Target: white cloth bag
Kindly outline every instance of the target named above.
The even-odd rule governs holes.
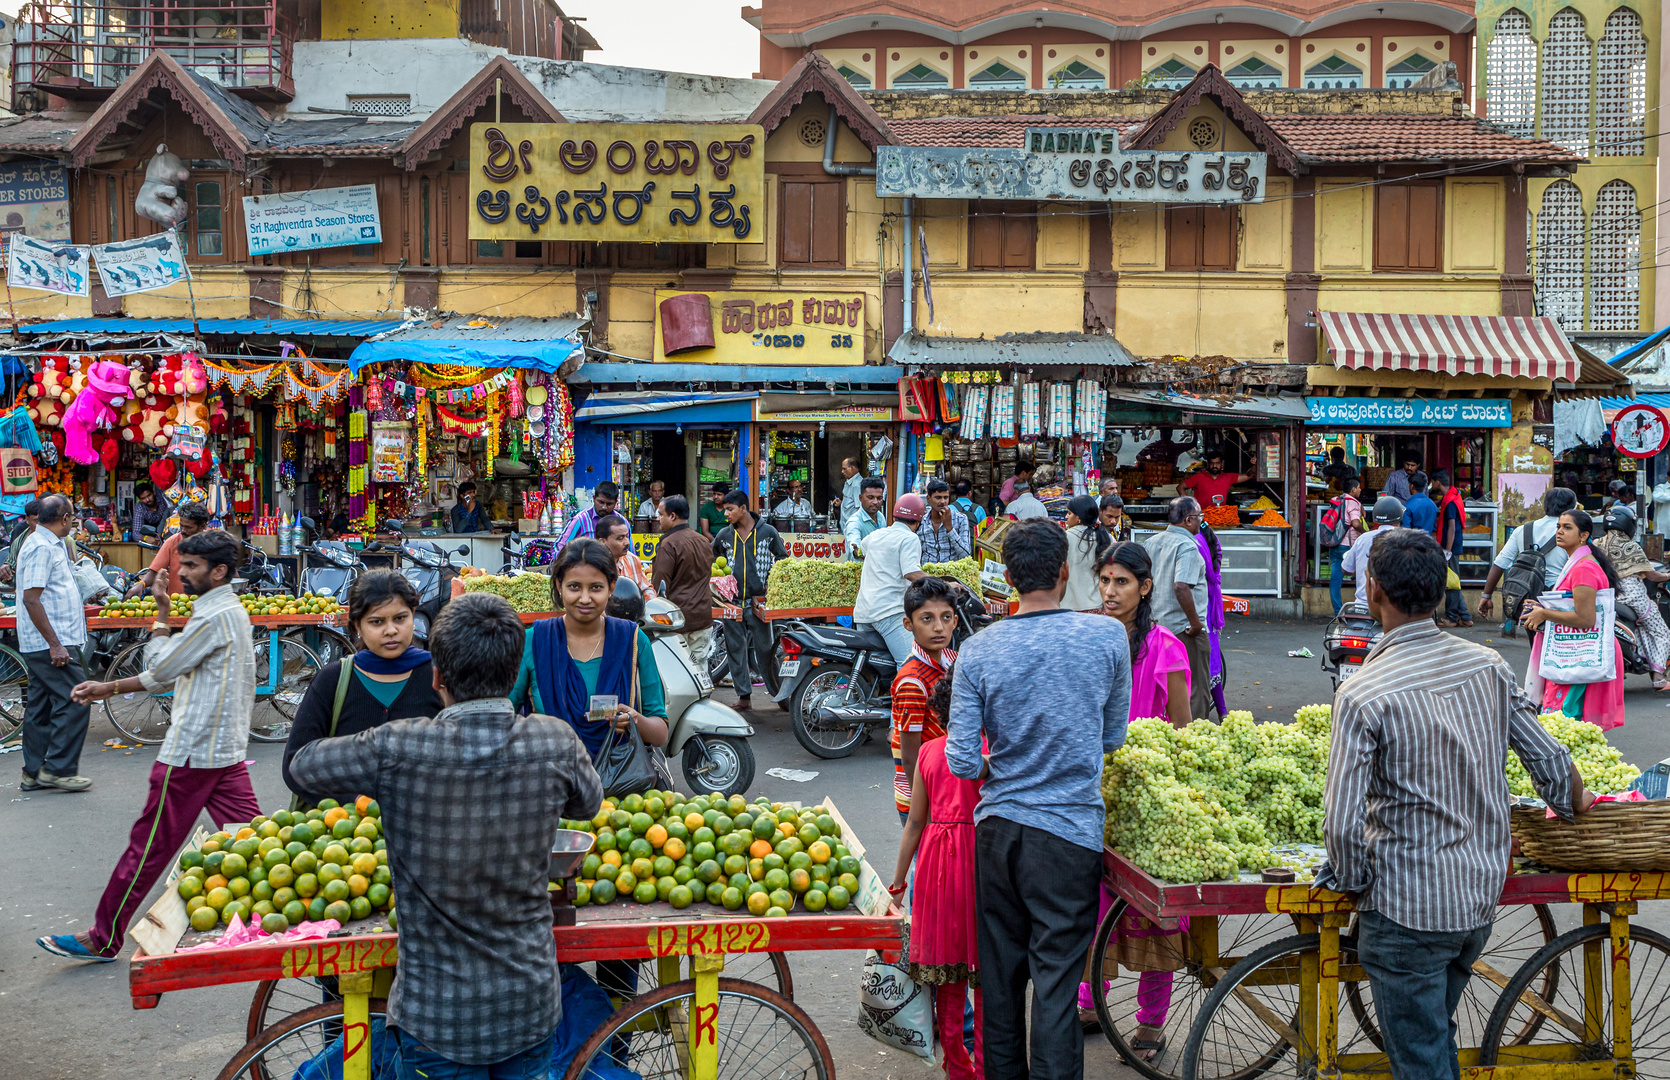
[[[1614,589],[1607,588],[1596,591],[1596,624],[1590,628],[1572,628],[1545,620],[1540,637],[1540,653],[1536,670],[1543,680],[1569,685],[1608,682],[1617,677],[1614,637],[1616,614]],[[1585,552],[1583,556],[1569,563],[1556,587],[1557,591],[1543,594],[1537,601],[1546,609],[1569,612],[1574,610],[1574,601],[1569,590],[1560,590],[1572,568],[1590,556]]]

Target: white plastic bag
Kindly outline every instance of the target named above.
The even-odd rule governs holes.
[[[1538,672],[1544,680],[1566,685],[1608,682],[1616,677],[1616,650],[1614,646],[1615,604],[1614,590],[1609,588],[1596,591],[1596,626],[1589,628],[1573,628],[1546,621],[1543,626]],[[1544,594],[1538,602],[1549,610],[1572,611],[1574,602],[1569,595]]]
[[[858,1025],[860,1030],[883,1045],[910,1053],[930,1061],[935,1061],[935,1044],[933,1020],[933,996],[930,989],[915,982],[909,977],[909,918],[903,922],[898,960],[892,963],[883,960],[879,951],[871,950],[866,955],[859,993]],[[899,902],[907,906],[909,890]]]

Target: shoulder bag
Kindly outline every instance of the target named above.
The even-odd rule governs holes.
[[[1505,573],[1502,584],[1504,603],[1503,616],[1506,621],[1516,621],[1520,615],[1525,601],[1542,593],[1545,588],[1546,557],[1555,545],[1556,537],[1553,533],[1546,543],[1537,547],[1531,546],[1533,522],[1527,522],[1521,529],[1521,550]]]
[[[671,777],[659,748],[646,745],[634,722],[628,724],[624,732],[612,727],[594,761],[606,797],[616,797],[671,787]],[[640,704],[638,677],[638,631],[634,626],[632,636],[632,657],[629,678],[629,696],[631,708],[638,709]]]

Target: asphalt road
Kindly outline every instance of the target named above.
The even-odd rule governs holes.
[[[144,798],[153,751],[102,748],[115,734],[96,709],[82,771],[96,782],[86,794],[23,794],[18,789],[19,754],[0,755],[0,956],[0,1075],[9,1080],[86,1080],[162,1076],[175,1080],[211,1079],[240,1045],[251,988],[244,984],[167,994],[155,1010],[132,1010],[123,965],[77,965],[49,955],[33,944],[38,935],[83,930]],[[890,874],[901,829],[891,799],[891,762],[884,737],[867,744],[846,760],[824,761],[808,756],[790,732],[786,713],[768,709],[754,713],[759,774],[750,796],[834,802],[869,849],[869,860],[884,876]],[[1288,658],[1287,650],[1307,647],[1319,653],[1322,622],[1232,621],[1225,643],[1229,704],[1285,721],[1302,705],[1331,700],[1330,684],[1316,659]],[[794,955],[795,996],[824,1032],[842,1076],[927,1080],[944,1074],[928,1062],[885,1049],[858,1032],[854,1020],[856,990],[863,957],[857,952]],[[1630,678],[1627,725],[1609,734],[1626,758],[1643,768],[1670,755],[1670,695],[1657,695],[1640,676]],[[277,771],[281,746],[252,744],[253,771],[262,805],[278,807],[288,800]],[[1087,1046],[1087,1073],[1128,1075],[1105,1040],[1096,1035]],[[1523,640],[1505,641],[1482,626],[1467,635],[1492,644],[1521,670],[1528,654]],[[801,784],[764,774],[771,767],[816,771],[816,778]],[[1652,903],[1641,914],[1648,925],[1670,931],[1666,905]]]

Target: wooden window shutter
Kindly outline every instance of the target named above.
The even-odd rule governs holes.
[[[1406,185],[1384,184],[1377,189],[1376,238],[1376,269],[1403,269],[1408,267],[1409,242],[1409,189]]]
[[[969,265],[971,269],[1001,269],[1003,265],[1003,218],[984,208],[972,211],[969,222]]]
[[[1007,204],[1005,209],[1006,215],[1002,220],[1004,230],[1003,268],[1008,269],[1032,269],[1035,261],[1035,251],[1036,221],[1031,204]]]
[[[841,265],[843,261],[843,240],[845,224],[844,181],[836,180],[811,184],[813,190],[811,228],[811,262],[821,265]]]
[[[1410,269],[1435,271],[1439,269],[1440,235],[1442,224],[1440,210],[1440,187],[1436,182],[1411,185],[1409,204],[1409,250],[1408,261]]]
[[[1199,211],[1202,219],[1202,245],[1200,269],[1210,271],[1231,271],[1235,269],[1238,225],[1237,210],[1235,206],[1202,206]]]
[[[1389,271],[1437,271],[1441,264],[1441,188],[1437,182],[1385,183],[1376,189],[1375,246],[1375,269]]]
[[[1167,270],[1200,270],[1201,224],[1202,207],[1193,205],[1167,207]]]
[[[838,267],[844,264],[844,237],[845,221],[844,182],[839,179],[817,180],[785,179],[780,180],[780,263],[784,266],[811,266]]]

